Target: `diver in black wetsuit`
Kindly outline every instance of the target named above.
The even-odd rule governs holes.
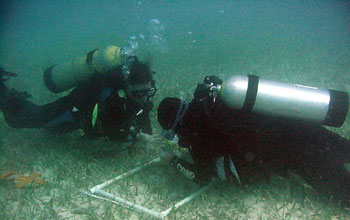
[[[269,176],[271,171],[284,176],[290,170],[299,175],[316,190],[330,196],[335,201],[339,201],[348,206],[350,205],[350,172],[344,167],[344,163],[350,163],[350,141],[316,124],[255,113],[230,108],[223,101],[221,94],[216,94],[214,102],[209,85],[223,84],[221,80],[216,77],[212,76],[205,79],[210,81],[198,85],[193,100],[189,103],[176,98],[164,98],[158,108],[158,121],[164,130],[162,135],[171,141],[178,137],[178,146],[189,149],[194,165],[180,158],[170,151],[163,148],[161,155],[164,160],[168,162],[188,178],[200,184],[207,184],[213,176],[239,184],[245,183]],[[344,99],[345,104],[349,101]]]
[[[155,83],[153,79],[153,74],[148,63],[139,62],[135,56],[134,62],[129,67],[129,75],[126,80],[122,72],[122,65],[119,66],[102,75],[97,73],[80,83],[67,95],[51,103],[43,105],[37,105],[28,100],[30,96],[24,92],[19,92],[13,89],[8,89],[4,83],[9,77],[17,76],[2,69],[0,75],[0,109],[3,113],[6,121],[10,127],[19,128],[45,128],[53,130],[57,132],[70,132],[79,129],[83,130],[87,138],[108,137],[113,140],[120,141],[134,141],[138,133],[152,134],[152,130],[149,117],[149,113],[153,106],[152,99],[156,92]]]

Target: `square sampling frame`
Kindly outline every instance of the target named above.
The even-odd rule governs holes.
[[[186,197],[167,209],[163,211],[159,212],[152,210],[137,204],[124,199],[112,194],[102,190],[105,187],[117,181],[134,174],[149,166],[160,162],[162,158],[158,157],[147,163],[126,172],[114,178],[93,187],[87,191],[82,192],[92,197],[101,199],[109,201],[113,203],[122,205],[133,210],[150,215],[158,219],[163,219],[172,211],[176,210],[182,206],[189,202],[202,193],[208,190],[216,181],[214,181],[198,190]]]

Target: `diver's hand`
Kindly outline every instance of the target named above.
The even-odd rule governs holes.
[[[151,148],[155,148],[156,146],[156,145],[160,144],[161,139],[160,136],[161,135],[151,135],[141,132],[140,132],[136,135],[137,141],[137,145],[142,145],[147,148],[149,149]]]
[[[170,161],[174,158],[175,154],[173,151],[168,148],[164,147],[162,147],[160,153],[161,160],[166,163],[170,163]]]

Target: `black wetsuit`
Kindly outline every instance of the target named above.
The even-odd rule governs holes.
[[[106,136],[112,139],[123,141],[130,140],[132,134],[129,127],[133,126],[137,129],[151,135],[152,131],[150,123],[149,113],[153,106],[152,102],[149,100],[142,106],[127,99],[125,91],[126,85],[124,80],[121,79],[120,69],[115,69],[105,75],[95,74],[94,76],[80,84],[66,96],[63,97],[54,102],[43,105],[37,105],[23,98],[18,98],[13,91],[3,88],[0,92],[0,108],[3,112],[5,119],[9,126],[17,128],[47,128],[59,132],[68,132],[80,129],[84,131],[86,137],[90,138]]]
[[[237,171],[240,183],[246,183],[260,177],[269,176],[271,170],[282,175],[288,170],[294,171],[318,191],[331,195],[337,200],[350,201],[350,174],[343,164],[350,162],[350,141],[320,126],[295,121],[232,110],[226,106],[218,99],[215,103],[208,106],[207,102],[195,98],[190,104],[187,112],[176,131],[179,137],[179,145],[188,149],[194,161],[194,165],[177,157],[173,158],[172,164],[189,178],[199,183],[205,184],[213,177],[219,177],[233,181],[238,182],[233,170]]]

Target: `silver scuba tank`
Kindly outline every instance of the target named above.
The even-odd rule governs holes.
[[[228,106],[244,111],[256,113],[260,113],[279,117],[312,122],[319,124],[336,127],[340,127],[345,120],[348,110],[349,100],[349,96],[347,92],[339,91],[328,89],[321,89],[307,86],[277,82],[261,79],[257,76],[253,75],[244,76],[240,75],[236,75],[229,78],[223,85],[220,91],[222,99]]]

